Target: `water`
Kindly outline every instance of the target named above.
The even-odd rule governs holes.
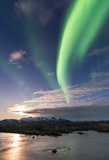
[[[18,134],[0,133],[0,160],[108,160],[109,158],[109,133],[100,133],[93,131],[88,131],[86,132],[85,133],[81,135],[76,132],[58,137],[44,136],[43,137],[39,136],[34,136],[36,137],[22,135]],[[53,154],[51,149],[57,149],[57,153]]]

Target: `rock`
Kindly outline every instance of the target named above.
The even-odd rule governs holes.
[[[52,153],[57,153],[57,151],[58,150],[54,149],[53,148]]]
[[[78,132],[78,134],[83,135],[81,134],[85,134],[82,132]]]

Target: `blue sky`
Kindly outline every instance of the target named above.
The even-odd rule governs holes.
[[[57,81],[56,66],[58,54],[59,42],[65,18],[70,5],[73,1],[75,4],[75,0],[31,0],[13,0],[9,1],[5,0],[0,0],[0,119],[11,118],[20,118],[26,116],[58,116],[70,119],[75,119],[79,120],[83,119],[108,119],[108,115],[109,111],[108,107],[109,105],[109,28],[109,14],[107,17],[101,29],[88,50],[85,57],[83,62],[79,65],[74,68],[70,65],[68,74],[70,83],[68,87],[68,95],[70,99],[70,103],[68,105],[66,102],[66,98]]]

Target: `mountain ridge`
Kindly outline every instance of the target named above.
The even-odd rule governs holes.
[[[49,118],[45,117],[28,117],[24,118],[19,119],[21,120],[13,119],[5,119],[0,121],[0,124],[5,124],[3,125],[7,124],[5,125],[10,124],[12,125],[13,124],[28,123],[71,123],[71,121],[66,119],[63,119],[59,117],[53,117]]]

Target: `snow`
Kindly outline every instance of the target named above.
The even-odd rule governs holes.
[[[51,117],[53,118],[40,117],[29,117],[27,118],[23,118],[19,120],[24,121],[38,121],[36,122],[43,121],[56,121],[63,120],[61,118]]]

